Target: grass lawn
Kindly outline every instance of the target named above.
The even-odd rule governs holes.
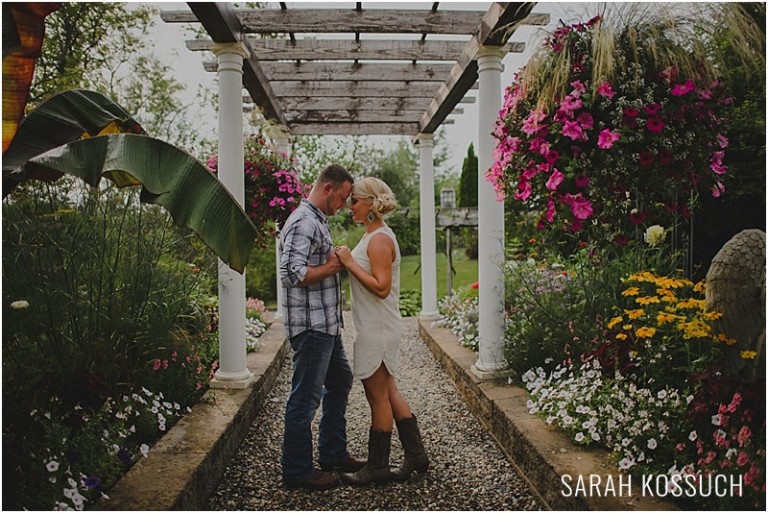
[[[462,248],[453,252],[452,265],[455,272],[452,279],[452,287],[454,291],[460,287],[470,285],[478,280],[478,261],[468,259]],[[421,275],[420,268],[421,258],[419,254],[402,257],[401,270],[401,290],[421,290]],[[445,252],[437,253],[437,299],[447,295],[447,274],[446,270],[447,260]]]

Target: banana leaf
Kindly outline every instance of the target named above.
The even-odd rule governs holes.
[[[18,184],[29,179],[47,179],[38,169],[37,175],[21,171],[22,167],[33,157],[59,146],[82,138],[112,133],[143,133],[141,126],[119,105],[100,93],[87,90],[68,90],[51,96],[28,114],[20,124],[13,140],[3,154],[3,198]]]
[[[34,73],[36,61],[40,54],[45,28],[44,19],[47,15],[60,7],[61,2],[21,2],[15,3],[3,2],[3,68],[2,101],[2,146],[4,154],[13,139],[27,103],[27,99]]]
[[[257,228],[222,183],[199,161],[187,153],[163,141],[142,135],[130,134],[115,134],[82,139],[53,149],[30,159],[18,172],[30,176],[44,176],[48,179],[55,179],[65,174],[75,176],[96,187],[105,176],[119,187],[142,185],[141,198],[143,202],[157,204],[167,209],[177,224],[191,228],[231,268],[242,273],[257,236]]]

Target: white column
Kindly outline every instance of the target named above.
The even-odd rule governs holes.
[[[244,157],[243,134],[242,75],[243,58],[247,56],[247,51],[242,43],[224,43],[212,45],[212,50],[218,58],[219,88],[219,117],[218,174],[221,181],[243,207],[244,201],[244,178],[243,163]],[[253,381],[253,376],[246,365],[245,316],[245,275],[235,271],[219,259],[218,273],[219,311],[219,367],[210,385],[215,388],[244,388]]]
[[[420,155],[420,218],[421,240],[421,270],[422,292],[422,309],[420,316],[426,319],[436,319],[439,315],[437,307],[436,239],[434,182],[433,145],[433,134],[419,134],[417,138]]]
[[[478,207],[479,255],[479,357],[473,368],[474,373],[485,379],[503,377],[507,368],[503,348],[504,320],[504,277],[503,273],[504,251],[504,204],[496,199],[494,188],[485,178],[485,172],[492,166],[494,145],[492,133],[497,116],[502,104],[501,79],[503,52],[496,47],[482,47],[477,53],[479,84]]]
[[[281,322],[284,320],[282,309],[283,291],[282,284],[280,278],[280,264],[281,254],[279,246],[279,234],[275,241],[276,273],[276,291],[277,305],[274,320]],[[287,158],[289,157],[290,143],[289,139],[285,137],[276,137],[276,150]]]

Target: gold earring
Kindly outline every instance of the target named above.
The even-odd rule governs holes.
[[[375,218],[375,215],[372,213],[374,212],[369,211],[367,218],[369,222],[370,223],[374,222]]]

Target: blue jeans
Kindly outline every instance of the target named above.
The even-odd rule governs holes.
[[[313,439],[311,427],[313,419],[322,399],[322,415],[320,420],[318,445],[319,457],[321,462],[335,463],[348,456],[345,416],[349,393],[352,387],[353,375],[339,335],[335,336],[312,330],[308,330],[290,339],[293,355],[292,389],[286,406],[284,435],[281,461],[283,476],[286,480],[301,481],[309,479],[313,471]]]

